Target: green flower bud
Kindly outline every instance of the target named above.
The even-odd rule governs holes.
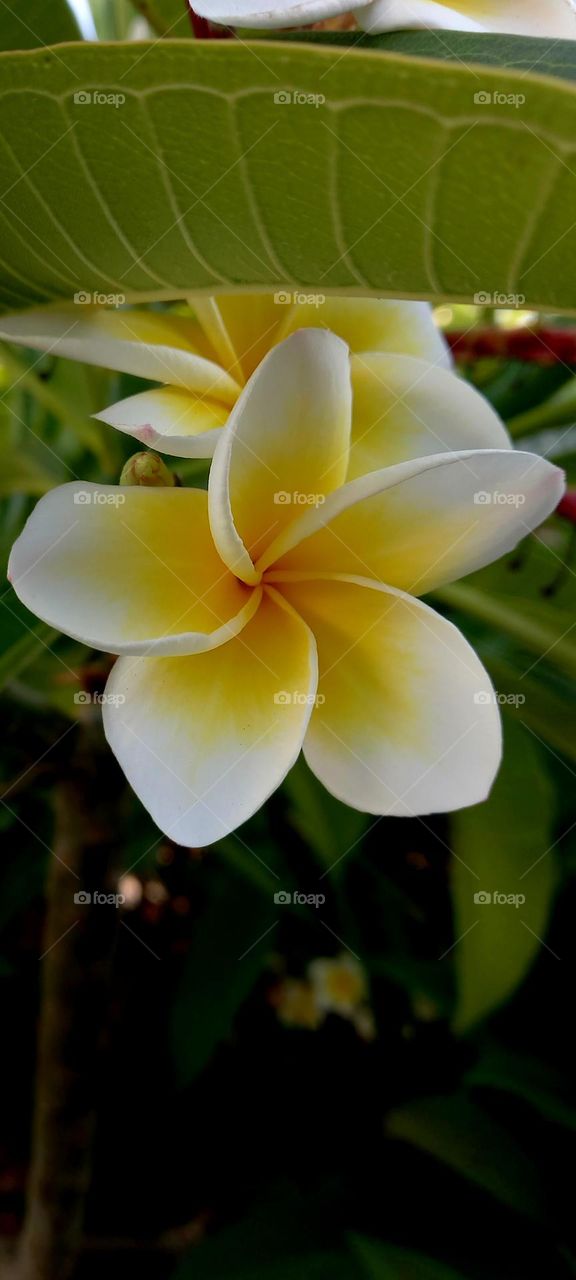
[[[120,477],[120,485],[155,487],[170,487],[176,485],[176,478],[158,455],[150,451],[135,453],[125,464]]]

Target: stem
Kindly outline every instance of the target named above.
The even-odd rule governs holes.
[[[98,1079],[118,913],[113,905],[97,903],[88,906],[76,903],[73,896],[85,888],[111,893],[110,874],[111,853],[117,845],[114,805],[117,777],[108,785],[109,762],[100,753],[100,739],[96,749],[90,724],[80,729],[77,747],[64,780],[58,786],[55,797],[55,846],[49,873],[46,933],[44,948],[33,1141],[26,1216],[12,1274],[14,1280],[66,1280],[72,1274],[81,1246],[85,1200],[90,1180]]]

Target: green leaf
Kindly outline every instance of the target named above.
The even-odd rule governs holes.
[[[567,522],[558,519],[532,534],[512,556],[502,558],[491,566],[467,577],[464,582],[444,587],[434,593],[433,599],[472,618],[509,637],[527,655],[518,672],[522,677],[537,669],[541,661],[553,666],[573,679],[576,675],[576,577],[569,562],[571,529]],[[530,660],[531,653],[537,661]]]
[[[0,689],[3,688],[50,647],[60,633],[43,622],[38,622],[19,604],[12,591],[7,591],[0,598]]]
[[[521,71],[527,75],[537,68],[547,75],[576,81],[576,54],[571,41],[555,41],[553,51],[549,39],[529,37],[520,37],[508,34],[478,34],[446,30],[441,33],[431,30],[407,30],[371,35],[355,32],[346,33],[325,31],[321,33],[307,32],[282,33],[279,39],[329,44],[344,48],[359,48],[466,64],[473,63]]]
[[[310,1187],[304,1197],[290,1182],[274,1182],[245,1213],[242,1219],[233,1223],[190,1251],[177,1269],[174,1280],[272,1280],[357,1280],[365,1280],[364,1273],[348,1252],[342,1234],[339,1200],[325,1188]]]
[[[162,41],[148,45],[76,45],[64,53],[0,54],[3,89],[0,105],[3,264],[0,268],[0,303],[11,308],[87,290],[145,298],[170,298],[196,289],[272,287],[290,282],[324,291],[349,289],[388,295],[470,300],[478,291],[523,294],[529,305],[566,310],[574,307],[576,170],[568,163],[576,130],[576,92],[569,80],[552,76],[553,68],[576,62],[574,43],[553,42],[537,61],[538,73],[529,76],[502,66],[485,68],[360,48],[279,41]],[[526,96],[523,105],[474,103],[477,92]],[[323,97],[319,104],[275,102],[275,95],[296,92]],[[472,37],[480,59],[493,47],[487,36]],[[112,101],[74,101],[77,94],[121,95]],[[508,173],[513,156],[515,181],[496,182],[494,173]],[[411,33],[405,48],[421,49],[419,33]],[[516,47],[523,56],[534,42],[520,41]]]
[[[570,1081],[545,1064],[509,1049],[504,1049],[495,1044],[489,1046],[466,1077],[468,1085],[505,1091],[523,1099],[547,1119],[572,1130],[576,1130],[576,1111],[571,1093]]]
[[[0,7],[0,50],[23,50],[65,41],[74,41],[80,39],[80,31],[72,10],[66,0],[2,0]]]
[[[207,1064],[220,1041],[230,1034],[237,1013],[250,992],[268,954],[273,936],[274,914],[272,896],[265,902],[257,890],[228,872],[225,876],[219,875],[210,887],[210,897],[194,927],[194,933],[174,1002],[172,1021],[172,1036],[176,1073],[181,1086],[189,1084]]]
[[[162,37],[181,38],[193,38],[193,31],[190,19],[182,0],[132,0],[135,10],[146,19],[153,30]]]
[[[332,870],[338,867],[346,856],[360,850],[362,837],[369,823],[375,820],[368,815],[353,810],[329,794],[314,776],[302,756],[285,779],[284,788],[291,801],[290,821],[318,858],[325,868]]]
[[[406,1250],[376,1239],[358,1235],[352,1235],[350,1241],[353,1253],[362,1264],[368,1280],[463,1280],[463,1277],[444,1264],[418,1253]]]
[[[459,991],[454,1025],[460,1032],[468,1029],[506,1000],[522,980],[543,945],[557,880],[552,829],[553,792],[536,742],[520,726],[506,722],[503,763],[488,801],[454,815],[452,845],[455,855],[452,877],[455,946],[453,952]],[[497,901],[493,895],[515,896],[518,901]],[[550,964],[558,961],[550,954]]]
[[[484,1111],[462,1095],[423,1098],[392,1112],[388,1117],[387,1128],[389,1135],[408,1142],[440,1160],[511,1208],[539,1220],[543,1217],[541,1186],[534,1170],[524,1152],[511,1136]]]

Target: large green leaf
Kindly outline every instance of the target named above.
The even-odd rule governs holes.
[[[455,942],[453,953],[458,985],[456,1025],[459,1030],[467,1029],[509,997],[523,977],[543,945],[557,877],[552,828],[552,790],[537,743],[523,728],[507,722],[503,764],[489,799],[483,804],[458,812],[453,819],[453,846],[456,857],[452,872]],[[559,963],[550,953],[550,964]]]
[[[576,172],[570,162],[576,134],[576,91],[570,81],[540,74],[575,57],[573,48],[554,43],[547,56],[536,56],[538,75],[376,51],[284,42],[160,41],[156,45],[76,46],[60,51],[0,56],[0,154],[2,162],[0,300],[7,307],[93,290],[135,297],[168,297],[194,290],[296,284],[316,289],[470,300],[477,292],[524,295],[529,305],[574,308]],[[474,102],[475,94],[516,95],[513,102]],[[315,103],[285,100],[293,92],[316,96]],[[478,36],[478,56],[491,47],[487,37]]]
[[[541,1184],[525,1153],[508,1132],[479,1107],[462,1095],[420,1098],[390,1113],[387,1123],[388,1134],[410,1143],[443,1162],[509,1207],[538,1219],[543,1216],[543,1197]]]
[[[0,7],[0,50],[23,50],[64,41],[73,41],[80,38],[79,28],[71,8],[66,0],[2,0]]]

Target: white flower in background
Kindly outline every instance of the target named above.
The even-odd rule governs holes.
[[[430,307],[424,303],[281,293],[255,294],[198,298],[194,302],[194,317],[140,309],[110,310],[91,306],[54,306],[0,317],[0,336],[15,343],[160,382],[166,385],[125,398],[95,416],[159,451],[179,457],[212,457],[222,428],[247,381],[267,351],[301,327],[324,327],[338,334],[358,356],[351,369],[358,415],[357,436],[365,429],[367,413],[375,422],[384,414],[392,414],[396,431],[405,432],[407,413],[424,415],[427,404],[434,401],[438,430],[447,416],[446,434],[438,436],[434,450],[449,447],[450,421],[460,413],[453,382],[445,373],[453,366],[446,342],[435,326]],[[425,361],[436,367],[426,374],[417,362]],[[294,297],[312,297],[313,301],[294,301]],[[372,352],[368,367],[362,358]]]
[[[287,28],[315,23],[345,13],[354,12],[359,26],[367,32],[376,33],[407,28],[448,29],[472,32],[496,32],[522,35],[576,39],[576,11],[572,0],[451,0],[448,4],[437,0],[374,0],[367,4],[362,0],[276,0],[201,0],[196,0],[191,7],[201,16],[213,22],[233,26],[260,28]]]
[[[367,983],[365,973],[359,961],[351,954],[344,953],[335,958],[319,958],[311,962],[308,968],[308,972],[318,1008],[325,1013],[332,1012],[344,1017],[351,1017],[359,1006],[364,1004],[367,998]]]
[[[403,816],[456,809],[487,797],[502,754],[499,713],[487,674],[468,643],[456,628],[416,597],[488,563],[507,551],[554,510],[563,492],[563,473],[540,457],[513,451],[498,416],[459,380],[446,373],[459,407],[449,426],[449,446],[438,452],[436,431],[408,414],[406,430],[385,415],[358,437],[352,431],[350,353],[344,341],[325,330],[304,329],[271,350],[248,381],[218,439],[207,490],[108,486],[74,483],[54,489],[40,500],[11,552],[10,576],[20,600],[41,618],[90,646],[121,655],[109,677],[103,709],[105,733],[130,783],[160,828],[177,843],[198,846],[214,843],[249,818],[281,782],[302,750],[312,771],[337,798],[362,811]]]

